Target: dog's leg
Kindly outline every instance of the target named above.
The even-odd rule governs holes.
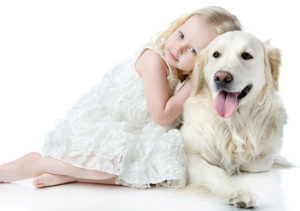
[[[203,186],[208,188],[211,191],[222,197],[224,197],[228,204],[234,205],[234,206],[242,208],[248,208],[252,207],[257,206],[256,200],[252,193],[250,193],[247,189],[239,187],[232,182],[230,177],[226,173],[223,169],[217,167],[209,164],[198,155],[189,155],[189,182],[192,186],[199,187]]]
[[[242,165],[240,168],[241,171],[252,172],[262,172],[270,170],[273,164],[273,158],[270,158],[266,159],[253,161],[246,165]]]

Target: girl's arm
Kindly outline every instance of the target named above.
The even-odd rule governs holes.
[[[170,124],[179,116],[183,113],[183,106],[188,97],[191,95],[192,89],[191,81],[189,80],[187,80],[183,86],[180,89],[177,94],[173,96],[170,98],[169,99],[165,107],[165,111],[164,113],[165,117],[163,123],[162,121],[162,125],[166,126]]]
[[[167,79],[168,68],[162,58],[155,51],[151,50],[146,50],[139,58],[137,61],[136,66],[137,71],[142,75],[145,95],[150,113],[153,118],[155,122],[162,126],[167,126],[173,122],[183,111],[183,105],[186,100],[190,95],[192,90],[191,84],[188,80],[175,96],[169,97],[169,87]]]

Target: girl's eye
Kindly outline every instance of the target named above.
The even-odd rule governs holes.
[[[197,54],[196,50],[195,49],[191,47],[190,49],[193,54]]]
[[[181,39],[184,39],[184,34],[183,33],[179,31],[179,35]]]

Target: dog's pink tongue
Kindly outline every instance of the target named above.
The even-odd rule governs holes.
[[[228,92],[221,91],[215,99],[213,105],[215,109],[219,116],[223,118],[227,118],[231,117],[236,108],[238,104],[238,102],[237,97],[238,93],[226,93]]]

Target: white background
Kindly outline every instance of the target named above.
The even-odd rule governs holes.
[[[283,58],[280,81],[280,91],[286,107],[289,117],[288,123],[285,127],[283,153],[293,162],[300,163],[299,125],[300,115],[299,86],[300,72],[299,68],[300,56],[299,52],[300,46],[299,42],[300,34],[298,29],[300,20],[299,9],[295,1],[269,1],[253,0],[249,1],[179,0],[144,0],[72,1],[59,0],[45,1],[40,0],[18,1],[0,1],[0,163],[7,162],[31,151],[40,151],[46,132],[52,128],[58,119],[63,117],[65,113],[75,101],[93,86],[100,82],[102,76],[116,64],[134,55],[138,49],[176,18],[183,14],[208,5],[216,5],[221,6],[233,13],[239,18],[245,31],[251,32],[263,40],[271,39],[274,46],[278,47],[282,50]]]

